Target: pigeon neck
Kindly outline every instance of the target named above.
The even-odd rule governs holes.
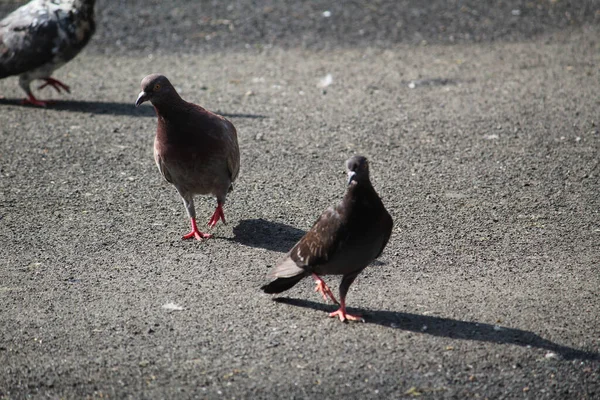
[[[356,199],[358,197],[368,196],[372,193],[376,193],[369,179],[364,177],[360,182],[354,182],[349,185],[347,193],[348,197]]]
[[[370,187],[372,187],[369,176],[362,175],[359,179],[360,180],[354,180],[348,185],[352,188],[358,189],[359,190],[364,189]]]
[[[92,33],[95,29],[94,19],[94,10],[95,0],[76,0],[72,3],[75,10],[76,10],[76,14],[79,19],[88,20],[88,22],[92,24]]]
[[[186,102],[175,92],[169,98],[165,99],[158,99],[152,102],[155,108],[162,116],[167,118],[171,115],[176,114],[181,111],[182,108],[185,107]]]
[[[93,10],[95,2],[95,0],[81,0],[77,1],[77,0],[75,2],[75,6],[80,9],[89,9]]]

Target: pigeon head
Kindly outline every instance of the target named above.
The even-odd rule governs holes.
[[[365,157],[361,156],[354,156],[346,161],[346,166],[348,177],[348,185],[363,182],[369,181],[369,170],[368,161]]]
[[[139,94],[135,103],[136,107],[147,101],[151,101],[154,105],[166,103],[173,100],[174,96],[178,97],[176,90],[165,76],[160,74],[152,74],[147,76],[142,80],[141,85],[142,90]]]

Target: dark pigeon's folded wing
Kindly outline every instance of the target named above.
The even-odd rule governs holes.
[[[0,22],[0,78],[25,72],[34,69],[52,61],[54,57],[57,46],[59,23],[56,15],[49,14],[46,9],[40,7],[41,2],[35,1],[16,10]]]
[[[71,2],[63,1],[34,0],[14,11],[0,22],[0,78],[33,70],[44,65],[49,65],[51,73],[52,69],[74,58],[88,42],[95,30],[95,24],[93,14],[93,0],[89,0],[77,6]]]
[[[319,218],[312,227],[306,234],[292,249],[289,253],[290,258],[298,265],[307,267],[320,265],[328,262],[337,251],[341,241],[345,239],[347,235],[347,226],[342,215],[335,208],[328,208]]]

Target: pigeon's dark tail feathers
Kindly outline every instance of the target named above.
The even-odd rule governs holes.
[[[297,276],[282,278],[278,278],[268,284],[261,287],[264,292],[270,294],[280,293],[289,289],[296,285],[298,282],[304,278],[304,275],[297,275]]]
[[[304,268],[297,265],[288,255],[269,273],[269,277],[276,279],[261,288],[264,292],[271,294],[283,292],[291,288],[304,278],[308,273]]]

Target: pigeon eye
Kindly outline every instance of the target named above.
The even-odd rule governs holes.
[[[155,83],[153,90],[156,91],[160,90],[161,88],[161,86],[158,82],[156,85]]]

